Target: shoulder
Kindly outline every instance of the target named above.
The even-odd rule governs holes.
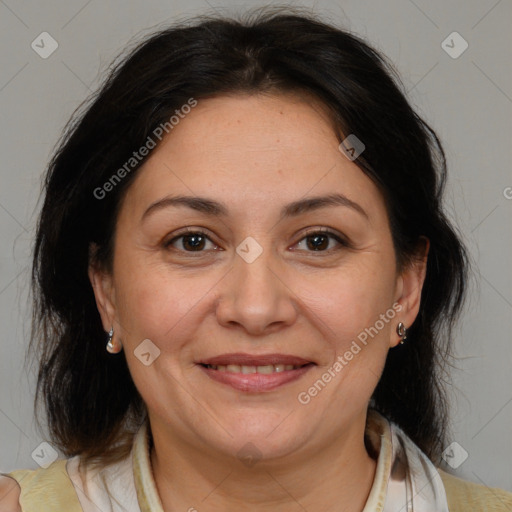
[[[471,510],[473,512],[510,512],[512,509],[512,493],[506,491],[498,488],[489,487],[462,479],[454,476],[438,468],[438,470],[443,482],[448,500],[450,512],[455,512]]]
[[[3,475],[0,493],[8,492],[8,501],[2,501],[2,505],[7,505],[6,512],[33,512],[51,512],[57,510],[65,510],[69,512],[82,512],[74,487],[66,470],[67,459],[59,459],[46,468],[41,468],[33,470],[16,470]]]

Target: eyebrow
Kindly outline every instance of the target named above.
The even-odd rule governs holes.
[[[172,207],[185,207],[213,217],[223,217],[228,216],[228,210],[225,205],[209,198],[193,196],[174,196],[170,197],[166,197],[151,204],[145,211],[142,216],[142,222],[151,214],[162,209]],[[357,203],[342,194],[328,194],[330,195],[305,198],[293,202],[283,207],[281,214],[281,219],[290,217],[294,217],[329,206],[342,206],[347,207],[357,212],[368,220],[369,218],[365,210]]]

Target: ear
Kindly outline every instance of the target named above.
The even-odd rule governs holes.
[[[115,292],[113,284],[113,279],[111,274],[100,268],[96,260],[95,255],[98,248],[96,244],[91,244],[89,252],[89,259],[88,274],[94,293],[97,307],[100,314],[104,330],[108,332],[114,324],[116,310],[115,305]]]
[[[401,321],[407,329],[412,325],[416,318],[419,311],[421,299],[421,294],[426,274],[428,255],[430,244],[430,240],[422,235],[419,240],[414,258],[403,270],[397,278],[395,303],[398,303],[401,308],[396,308],[397,313],[396,318],[396,326]],[[400,339],[394,327],[391,332],[390,346],[393,347],[399,343]]]

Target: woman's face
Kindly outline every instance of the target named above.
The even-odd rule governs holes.
[[[360,434],[369,400],[381,374],[388,350],[400,341],[395,328],[400,321],[409,326],[417,314],[423,276],[421,265],[399,275],[383,197],[372,181],[340,151],[330,123],[313,102],[293,96],[236,95],[203,100],[179,122],[147,160],[127,192],[118,218],[112,275],[91,274],[105,330],[114,325],[116,339],[122,341],[131,375],[147,406],[153,429],[158,427],[194,447],[235,455],[251,449],[268,458],[316,451],[343,432]]]

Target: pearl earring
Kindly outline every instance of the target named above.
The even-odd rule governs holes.
[[[108,333],[108,341],[106,347],[106,349],[109,353],[114,354],[119,352],[122,350],[122,346],[120,342],[119,344],[119,348],[116,348],[113,342],[114,332],[114,330],[112,326],[110,330]]]

